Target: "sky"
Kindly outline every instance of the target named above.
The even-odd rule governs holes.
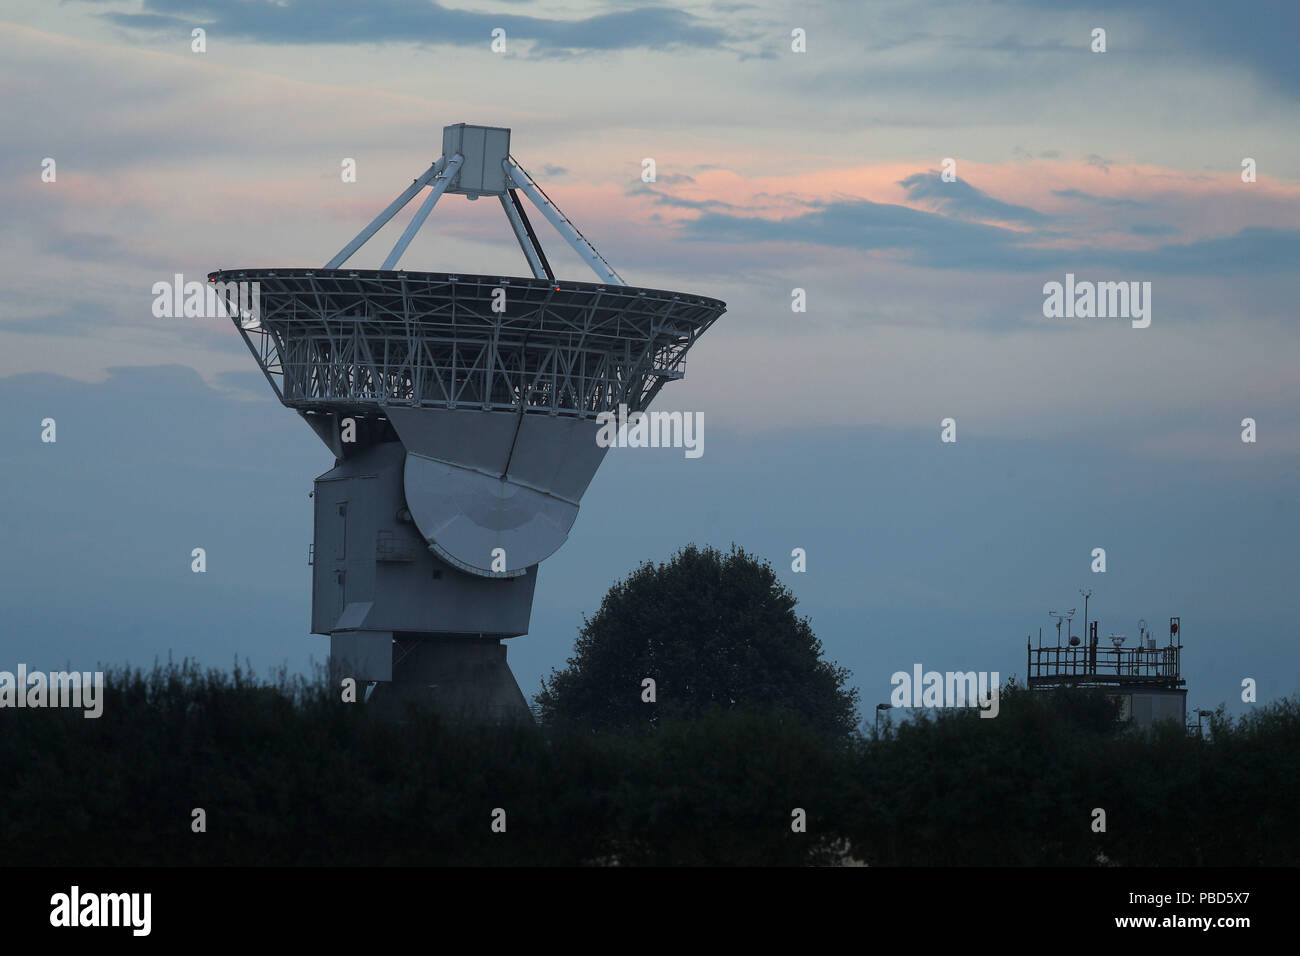
[[[729,304],[653,407],[704,414],[705,455],[690,460],[674,449],[613,449],[595,478],[567,544],[541,567],[530,634],[509,642],[511,664],[526,695],[571,653],[577,629],[615,579],[690,542],[741,546],[770,560],[833,658],[851,669],[868,717],[898,669],[1024,671],[1024,641],[1087,589],[1104,634],[1182,617],[1190,706],[1245,711],[1240,681],[1255,678],[1261,703],[1300,690],[1300,656],[1289,633],[1297,588],[1300,336],[1295,333],[1300,223],[1298,7],[1291,3],[1150,2],[1139,6],[1057,2],[656,3],[192,0],[1,2],[0,13],[0,438],[3,442],[0,668],[121,663],[190,656],[219,667],[247,657],[260,669],[324,659],[328,641],[308,635],[311,481],[333,464],[321,441],[276,401],[229,321],[154,317],[152,284],[223,268],[322,265],[439,154],[444,124],[510,126],[513,153],[631,284],[712,295]],[[496,205],[447,197],[404,256],[406,268],[520,275],[527,269]],[[1149,287],[1150,321],[1044,315],[1044,285],[1067,279]],[[376,268],[415,208],[413,203],[350,262]],[[560,277],[589,279],[576,254],[542,234]],[[190,573],[190,550],[207,549],[208,571]],[[57,442],[40,441],[44,418],[57,420]],[[807,571],[791,570],[791,549],[807,550]],[[1107,549],[1107,571],[1090,570],[1095,547]],[[956,421],[956,442],[940,441],[945,418]],[[1242,442],[1244,418],[1256,421],[1256,442]]]

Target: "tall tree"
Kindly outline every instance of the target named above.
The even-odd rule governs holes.
[[[628,727],[671,717],[693,717],[713,707],[787,710],[800,715],[814,726],[832,734],[848,734],[857,727],[857,691],[844,688],[850,671],[822,659],[822,646],[806,619],[795,615],[796,598],[778,580],[770,565],[733,546],[729,552],[689,545],[663,564],[645,563],[610,589],[594,617],[585,619],[567,668],[552,672],[535,701],[542,720],[580,723],[596,728]]]

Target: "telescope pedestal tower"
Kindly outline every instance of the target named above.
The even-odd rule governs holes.
[[[428,696],[447,714],[481,720],[528,719],[528,707],[507,665],[503,640],[527,634],[539,563],[563,545],[578,513],[579,503],[607,450],[596,443],[601,413],[644,411],[665,383],[683,377],[685,352],[725,310],[724,302],[685,293],[630,287],[509,154],[510,130],[461,124],[444,128],[443,155],[322,269],[234,269],[208,274],[281,403],[299,412],[334,455],[335,466],[315,481],[312,632],[330,636],[334,673],[377,684],[369,698],[377,705]],[[529,278],[418,272],[396,268],[410,242],[444,194],[497,197],[532,274]],[[557,280],[524,208],[522,193],[600,278],[597,284]],[[341,268],[346,260],[426,186],[428,194],[378,271]],[[237,306],[245,285],[253,285],[254,310],[241,314]]]
[[[379,682],[369,698],[376,706],[429,695],[448,716],[495,720],[530,719],[527,704],[506,663],[506,647],[500,640],[527,633],[537,568],[532,567],[515,576],[492,578],[471,574],[439,558],[426,543],[414,521],[402,487],[406,449],[396,440],[378,442],[343,459],[316,481],[312,631],[331,636],[331,666],[334,677]]]
[[[452,716],[497,723],[530,720],[531,716],[526,700],[508,666],[506,645],[494,638],[474,635],[437,635],[397,641],[394,646],[393,678],[390,682],[378,683],[370,698],[370,704],[400,706],[407,701],[427,700],[432,694],[442,712]]]

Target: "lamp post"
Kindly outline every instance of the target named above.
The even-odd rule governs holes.
[[[1084,637],[1087,638],[1088,634],[1088,602],[1090,597],[1093,592],[1093,589],[1089,588],[1087,589],[1080,589],[1079,592],[1085,599]]]
[[[892,704],[881,703],[876,706],[875,721],[875,726],[876,736],[879,737],[879,721],[882,710],[883,711],[892,709]]]

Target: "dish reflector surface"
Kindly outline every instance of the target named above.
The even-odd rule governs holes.
[[[564,543],[578,513],[579,502],[607,451],[594,441],[599,427],[593,420],[545,415],[387,406],[385,411],[407,451],[403,474],[405,498],[415,524],[432,549],[444,560],[471,573],[492,577],[517,575],[553,554]],[[497,548],[503,549],[505,572],[492,570]]]

